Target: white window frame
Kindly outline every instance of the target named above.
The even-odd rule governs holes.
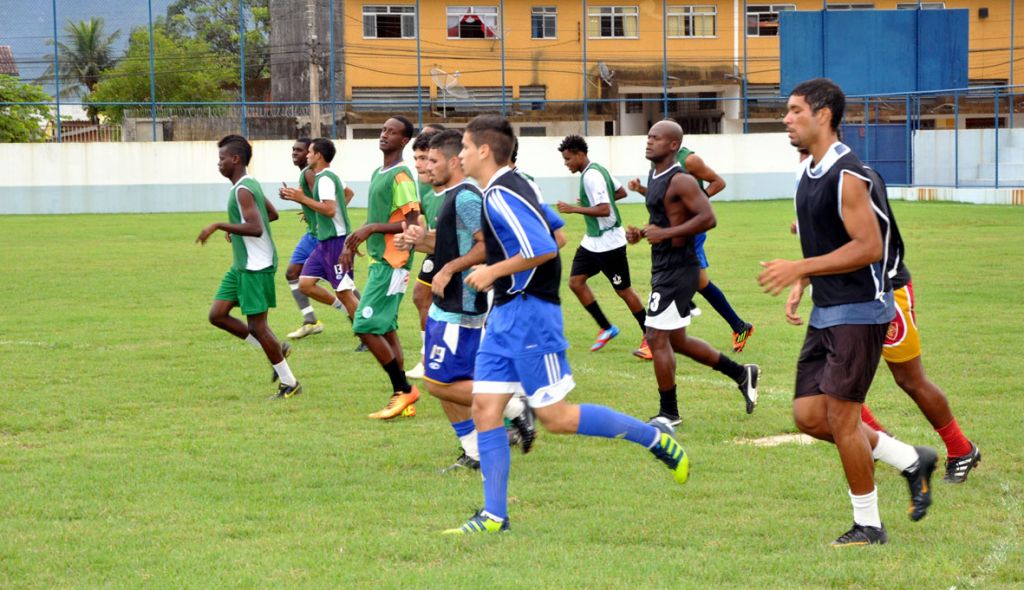
[[[639,39],[640,34],[639,29],[639,11],[638,6],[620,5],[614,6],[589,6],[588,10],[586,30],[589,39]],[[613,30],[615,20],[620,19],[623,21],[622,31],[626,31],[625,19],[630,18],[635,20],[635,24],[636,34],[618,36],[614,35],[606,36],[600,34],[601,26],[599,21],[604,18],[611,18]],[[597,29],[598,33],[595,35],[590,35],[590,21],[595,18],[599,19]]]
[[[540,40],[549,39],[557,39],[557,6],[533,6],[531,9],[531,22],[530,26],[531,32],[531,39],[536,39]],[[542,36],[534,36],[534,28],[533,26],[535,18],[540,18],[542,22]],[[550,32],[549,29],[549,21],[550,23]]]
[[[778,32],[777,28],[775,35],[765,35],[761,34],[759,24],[757,33],[751,33],[750,28],[750,20],[752,16],[757,16],[763,14],[777,14],[776,23],[781,19],[777,16],[782,12],[796,10],[796,4],[760,4],[758,5],[748,5],[747,8],[745,30],[747,37],[778,37]]]
[[[495,5],[451,5],[446,7],[446,12],[445,27],[446,35],[449,40],[495,40],[500,38],[501,34],[499,8]],[[449,32],[451,26],[450,22],[453,17],[459,20],[466,15],[473,15],[481,19],[485,27],[494,31],[494,35],[490,37],[485,36],[481,38],[475,37],[471,37],[451,36]]]
[[[417,30],[417,17],[414,5],[367,4],[363,6],[362,12],[363,22],[363,39],[415,39]],[[377,27],[376,19],[378,15],[400,15],[400,37],[380,37],[376,35]],[[367,36],[368,24],[368,19],[373,19],[374,36]],[[407,36],[407,24],[409,33]]]
[[[668,38],[717,38],[717,5],[669,5],[667,8],[667,15],[669,19],[676,17],[684,19],[684,34],[680,35],[668,35]],[[685,23],[689,21],[689,28],[692,33],[695,29],[694,25],[695,17],[711,17],[712,21],[712,33],[709,35],[685,34],[686,27]]]

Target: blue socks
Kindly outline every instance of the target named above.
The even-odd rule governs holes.
[[[456,436],[460,438],[469,434],[475,429],[475,425],[473,419],[469,419],[464,421],[450,424],[455,432]]]
[[[484,510],[496,518],[507,519],[508,515],[507,504],[507,497],[511,455],[506,431],[503,425],[488,431],[478,431],[477,435],[480,454],[481,472],[484,484]]]
[[[706,287],[698,291],[711,305],[719,315],[725,319],[734,332],[740,332],[745,326],[745,322],[740,319],[729,303],[724,294],[719,288],[709,281]]]
[[[581,403],[579,424],[577,433],[582,435],[609,438],[622,438],[648,448],[660,438],[660,433],[656,428],[637,419],[602,406]]]

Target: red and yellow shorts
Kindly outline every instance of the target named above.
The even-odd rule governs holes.
[[[921,355],[920,339],[917,327],[914,306],[914,293],[912,283],[894,291],[894,296],[896,308],[896,316],[888,326],[881,356],[888,362],[895,363],[901,363],[909,361]]]

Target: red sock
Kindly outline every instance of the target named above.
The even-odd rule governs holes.
[[[966,455],[971,451],[972,445],[970,441],[966,438],[960,429],[955,418],[950,423],[943,427],[936,430],[946,445],[948,457],[958,457]]]
[[[867,405],[862,404],[861,414],[861,418],[864,423],[874,430],[884,432],[885,430],[883,426],[876,420]]]

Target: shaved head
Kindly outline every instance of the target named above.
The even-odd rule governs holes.
[[[660,135],[663,135],[670,139],[677,140],[681,142],[683,137],[683,128],[674,120],[665,119],[655,123],[651,130],[656,132]]]

